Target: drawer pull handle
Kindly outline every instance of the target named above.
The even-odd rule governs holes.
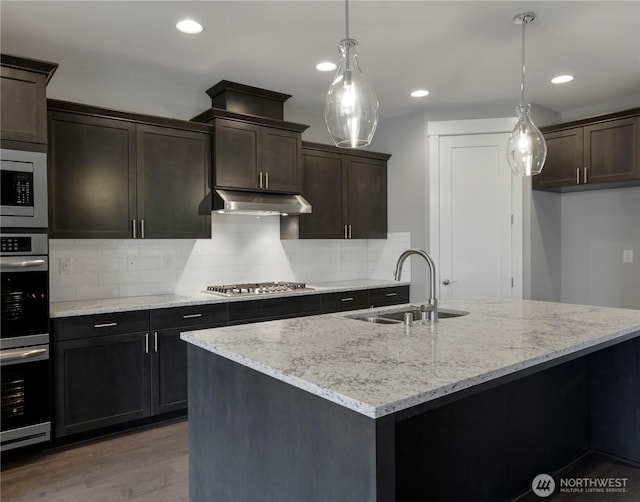
[[[200,313],[197,314],[183,315],[183,319],[193,318],[197,318],[202,316],[202,314]]]
[[[346,298],[342,298],[341,301],[343,302],[352,301],[355,299],[352,297],[348,297]]]
[[[390,293],[386,293],[385,296],[390,297],[397,296],[397,292],[394,292]]]
[[[116,325],[119,323],[115,322],[112,322],[110,323],[95,324],[94,327],[95,328],[102,328],[118,326]]]

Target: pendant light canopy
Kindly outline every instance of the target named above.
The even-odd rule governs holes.
[[[379,105],[375,91],[360,69],[357,60],[357,41],[349,37],[348,0],[345,0],[346,37],[338,43],[340,58],[340,63],[327,95],[325,106],[325,121],[329,132],[336,146],[343,148],[357,148],[369,145],[372,139],[377,126]]]
[[[531,105],[525,102],[525,25],[535,20],[535,13],[529,12],[517,14],[513,19],[514,24],[522,24],[522,65],[521,100],[516,109],[518,119],[514,129],[510,135],[507,146],[507,160],[514,175],[521,176],[530,176],[539,174],[542,170],[546,158],[547,150],[546,143],[542,134],[530,118]]]

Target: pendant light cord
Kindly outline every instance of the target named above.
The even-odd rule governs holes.
[[[522,69],[521,92],[521,103],[525,105],[525,28],[528,21],[525,19],[523,19],[522,24]]]
[[[346,39],[349,39],[349,13],[348,0],[345,0],[345,25]]]

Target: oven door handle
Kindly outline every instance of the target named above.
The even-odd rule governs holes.
[[[45,266],[48,262],[44,259],[27,259],[29,260],[22,259],[2,258],[0,261],[0,268],[5,269],[13,269],[32,268]]]
[[[31,347],[0,350],[0,364],[1,366],[25,362],[32,362],[46,360],[49,358],[49,350],[48,346],[35,346]]]

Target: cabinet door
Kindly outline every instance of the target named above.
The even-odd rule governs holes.
[[[387,233],[387,175],[386,162],[373,159],[358,158],[350,155],[345,171],[346,182],[343,183],[344,197],[347,202],[347,216],[346,220],[350,228],[349,234],[351,238],[357,239],[378,238],[386,239]]]
[[[533,189],[541,189],[575,185],[582,181],[582,177],[578,181],[578,175],[582,176],[583,161],[583,127],[548,133],[544,135],[547,145],[547,157],[541,173],[533,178],[532,183]]]
[[[215,186],[229,188],[252,189],[258,188],[258,173],[259,169],[258,148],[258,137],[261,126],[222,119],[215,119],[214,132]]]
[[[261,162],[258,170],[263,173],[263,184],[261,188],[276,192],[293,193],[299,194],[303,188],[303,175],[301,151],[301,133],[263,127],[260,139]]]
[[[47,144],[46,101],[46,75],[5,67],[0,67],[1,90],[0,99],[0,137],[4,140],[11,140]]]
[[[135,217],[136,184],[135,169],[135,126],[129,122],[60,112],[49,112],[49,225],[51,238],[132,238],[132,221]]]
[[[156,126],[138,125],[136,129],[137,153],[137,215],[142,225],[139,236],[146,238],[209,238],[211,234],[210,217],[211,209],[210,198],[210,138],[208,134]]]
[[[179,410],[187,408],[187,343],[180,339],[180,333],[185,330],[179,327],[173,329],[159,330],[154,332],[152,337],[151,384],[152,414],[156,414]]]
[[[584,128],[584,164],[587,168],[587,183],[623,181],[627,180],[640,179],[640,116],[623,119],[591,125]]]
[[[57,437],[122,423],[150,415],[150,368],[148,350],[148,339],[146,333],[133,333],[89,338],[54,343],[56,369],[55,380],[55,428]]]
[[[310,239],[335,239],[344,238],[343,197],[342,157],[337,154],[308,150],[303,153],[304,183],[302,194],[312,204],[312,214],[300,215],[299,220],[300,224],[299,237]]]

